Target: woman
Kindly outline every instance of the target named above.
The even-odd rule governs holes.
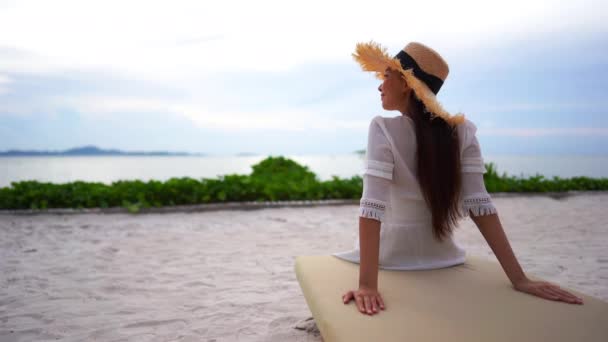
[[[484,185],[483,176],[485,169],[478,140],[475,135],[476,126],[461,114],[453,116],[445,111],[435,97],[449,73],[448,64],[436,51],[420,43],[411,42],[392,59],[376,42],[357,44],[356,53],[352,55],[365,71],[372,71],[383,81],[379,88],[383,109],[398,110],[402,115],[390,118],[375,116],[370,124],[362,195],[359,213],[359,234],[353,250],[332,254],[339,258],[360,264],[359,288],[344,293],[342,300],[346,304],[354,299],[361,313],[373,315],[386,307],[378,288],[378,268],[397,270],[416,270],[448,267],[465,263],[465,251],[454,242],[452,232],[460,218],[470,216],[494,252],[515,290],[552,300],[582,304],[582,299],[548,282],[530,280],[526,277],[514,255],[502,228],[497,211]]]

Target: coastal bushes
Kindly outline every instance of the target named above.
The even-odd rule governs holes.
[[[331,180],[321,181],[305,166],[300,165],[294,161],[283,157],[269,157],[252,166],[253,172],[249,175],[230,174],[220,176],[214,179],[210,178],[193,179],[189,177],[173,178],[163,181],[152,180],[147,182],[136,180],[120,180],[109,184],[78,181],[61,184],[33,181],[12,182],[10,187],[0,188],[0,209],[92,208],[124,207],[134,212],[140,208],[225,202],[294,200],[353,199],[359,198],[362,190],[362,179],[359,175],[345,180],[334,176]]]
[[[556,176],[552,178],[546,178],[542,175],[538,174],[527,178],[513,176],[509,176],[505,173],[499,176],[494,163],[487,163],[485,166],[487,171],[484,175],[484,181],[487,191],[491,193],[496,192],[548,192],[581,191],[608,190],[608,178],[595,178],[583,177],[563,178]]]
[[[78,181],[61,184],[33,181],[12,182],[10,187],[0,188],[0,209],[92,208],[124,207],[135,213],[141,208],[225,202],[256,201],[348,199],[360,199],[363,183],[360,175],[343,179],[333,176],[331,180],[320,181],[312,171],[292,160],[280,156],[267,158],[252,166],[252,173],[248,175],[231,174],[220,176],[214,179],[208,178],[195,179],[187,177],[170,179],[165,181],[120,180],[109,184]],[[524,178],[504,175],[499,175],[494,164],[489,162],[484,178],[488,192],[554,192],[574,190],[608,190],[608,178],[600,178],[576,177],[567,179],[556,177],[548,180],[541,175]]]

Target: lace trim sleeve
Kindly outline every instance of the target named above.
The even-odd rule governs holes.
[[[462,210],[465,217],[470,217],[469,210],[471,210],[473,216],[483,216],[497,213],[497,210],[492,201],[491,197],[486,193],[478,193],[476,194],[470,195],[462,201]]]
[[[360,201],[359,216],[362,217],[374,219],[383,222],[387,204],[386,202],[378,200],[366,198],[362,198]]]

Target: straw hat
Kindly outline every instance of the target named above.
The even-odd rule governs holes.
[[[407,84],[424,104],[426,111],[430,112],[431,118],[440,117],[453,127],[464,122],[465,118],[464,114],[452,115],[444,110],[436,98],[437,93],[445,81],[449,72],[449,68],[446,62],[436,51],[425,45],[417,42],[411,42],[393,58],[389,56],[385,49],[377,43],[371,41],[367,43],[358,43],[355,51],[352,55],[365,71],[375,72],[376,77],[382,80],[387,67],[402,74]]]

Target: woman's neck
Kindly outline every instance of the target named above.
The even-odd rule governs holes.
[[[402,106],[399,108],[398,109],[402,114],[403,115],[407,116],[413,120],[414,119],[412,115],[413,111],[412,111],[410,106],[412,104],[410,100],[411,98],[411,94],[408,94],[408,96],[406,96],[406,98],[405,102],[403,102]]]

